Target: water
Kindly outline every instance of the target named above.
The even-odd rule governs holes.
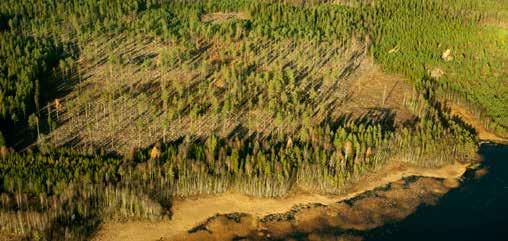
[[[434,206],[422,206],[414,213],[402,221],[386,225],[362,234],[365,240],[405,240],[430,240],[434,241],[441,240],[476,240],[480,241],[495,240],[508,240],[508,145],[483,144],[480,149],[480,153],[485,159],[481,166],[489,169],[488,173],[480,178],[475,178],[474,171],[467,172],[460,187],[452,190],[440,199],[439,203]]]
[[[479,149],[484,160],[478,170],[490,170],[484,175],[478,178],[476,170],[467,171],[460,186],[450,190],[441,179],[411,177],[365,193],[347,201],[329,206],[316,205],[276,217],[274,222],[263,231],[256,229],[246,232],[252,227],[255,217],[245,218],[242,224],[230,215],[199,228],[202,233],[194,233],[197,240],[202,240],[207,235],[217,233],[224,240],[238,240],[247,233],[247,240],[286,240],[290,238],[294,240],[370,240],[378,241],[395,240],[407,241],[420,240],[430,241],[473,240],[483,241],[496,240],[508,240],[508,146],[485,144]],[[367,231],[353,230],[347,224],[354,224],[358,227],[380,227]],[[227,233],[223,230],[231,230],[243,226],[243,231]],[[384,223],[390,220],[401,220],[390,223]]]

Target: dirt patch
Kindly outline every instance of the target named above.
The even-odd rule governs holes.
[[[357,72],[352,77],[352,86],[346,103],[338,109],[343,113],[350,113],[356,117],[364,116],[371,120],[384,119],[388,121],[394,121],[398,123],[416,118],[404,104],[411,96],[413,89],[401,76],[384,73],[378,65],[374,64],[373,58],[365,58],[362,62]]]
[[[226,193],[221,195],[204,197],[193,200],[175,200],[172,220],[156,222],[144,221],[133,221],[122,223],[107,223],[103,225],[93,240],[97,241],[134,240],[155,240],[159,239],[172,240],[176,237],[186,237],[187,232],[205,221],[219,213],[246,213],[258,218],[277,213],[284,213],[289,211],[297,205],[319,203],[323,205],[328,205],[352,198],[366,192],[410,176],[420,176],[444,178],[458,178],[465,172],[467,165],[459,163],[452,164],[436,169],[415,168],[401,163],[392,163],[377,172],[366,177],[352,187],[346,194],[333,196],[314,194],[297,194],[281,199],[254,198],[235,193]],[[362,224],[363,217],[373,213],[368,208],[374,201],[364,201],[360,209],[350,209],[347,204],[333,205],[330,210],[325,207],[314,209],[317,214],[307,211],[299,214],[300,221],[292,224],[302,230],[305,225],[309,225],[313,222],[334,226],[349,225],[344,227],[361,229],[365,224],[367,228],[376,226],[381,218],[376,218],[374,223]],[[423,192],[441,194],[447,188],[421,181],[409,188],[416,190],[422,188]],[[281,236],[288,225],[280,224],[273,235]],[[386,195],[399,196],[402,204],[412,196],[392,193]],[[210,235],[202,230],[193,235],[199,240]],[[388,208],[384,215],[391,215],[398,218],[402,216],[393,214],[398,210]],[[348,215],[342,216],[345,212],[341,211],[347,211]],[[260,232],[264,235],[272,235],[272,234]],[[415,207],[410,205],[408,211]],[[222,220],[216,222],[231,222]],[[397,185],[401,188],[406,185]],[[311,225],[315,228],[320,225]],[[268,225],[263,228],[268,229]]]

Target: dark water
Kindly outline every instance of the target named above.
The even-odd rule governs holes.
[[[391,184],[363,194],[344,202],[348,205],[327,209],[322,205],[307,207],[307,223],[305,219],[305,214],[299,213],[303,209],[273,217],[275,221],[271,224],[281,223],[270,230],[254,230],[247,240],[285,240],[291,238],[295,240],[367,240],[382,241],[391,240],[412,241],[416,240],[435,241],[472,240],[477,241],[504,240],[508,241],[508,145],[483,144],[479,150],[484,160],[478,169],[467,171],[459,187],[452,189],[447,193],[442,181],[437,179],[412,177],[404,179],[405,183]],[[402,220],[387,224],[369,231],[345,230],[340,228],[341,221],[356,223],[364,222],[367,227],[377,226],[386,218],[396,221],[411,212],[409,216]],[[223,225],[224,231],[231,227],[226,225],[242,225],[234,218],[239,214],[233,214],[214,223]],[[198,228],[213,235],[215,226],[207,223]],[[485,175],[479,177],[475,174],[484,169],[488,170]],[[345,212],[336,216],[329,216],[334,212]],[[405,195],[416,195],[408,200]],[[234,236],[233,240],[240,240],[239,236]],[[386,196],[382,195],[392,191],[396,191]],[[413,212],[416,205],[421,205]],[[247,220],[244,225],[251,225]],[[271,239],[269,233],[274,234]],[[395,214],[399,210],[399,215]]]
[[[389,224],[359,235],[370,241],[387,240],[424,240],[428,241],[447,240],[476,240],[480,241],[495,240],[508,240],[508,145],[483,144],[480,149],[480,153],[485,159],[481,166],[488,168],[489,172],[481,178],[475,178],[474,171],[470,171],[466,174],[460,187],[452,190],[440,199],[439,203],[434,206],[422,206],[414,213],[404,220],[396,223]]]

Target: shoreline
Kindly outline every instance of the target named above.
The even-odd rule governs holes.
[[[484,127],[480,120],[476,117],[468,110],[462,106],[458,104],[454,103],[448,103],[452,115],[457,115],[476,130],[479,140],[479,144],[487,142],[495,143],[500,144],[508,144],[508,139],[504,137],[500,136]]]
[[[94,241],[150,241],[163,239],[171,239],[184,234],[189,230],[201,224],[211,217],[217,214],[240,213],[247,213],[257,218],[261,218],[267,215],[286,212],[297,205],[318,203],[326,205],[350,199],[367,192],[411,176],[447,179],[458,179],[464,174],[471,163],[463,163],[455,162],[439,168],[425,168],[413,167],[406,163],[394,162],[372,173],[368,174],[359,181],[351,186],[345,194],[329,195],[298,193],[282,198],[256,198],[241,194],[228,192],[226,193],[189,199],[175,200],[173,207],[173,215],[171,220],[155,221],[143,221],[109,222],[103,224],[92,239]]]

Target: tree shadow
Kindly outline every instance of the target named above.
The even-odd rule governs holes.
[[[37,114],[38,120],[38,129],[41,134],[47,134],[52,128],[54,124],[47,121],[50,114],[48,110],[47,106],[54,108],[54,104],[53,100],[62,98],[70,93],[79,80],[76,74],[71,71],[65,75],[60,75],[58,68],[60,61],[67,59],[71,59],[75,56],[79,56],[79,50],[75,43],[59,44],[50,38],[39,39],[24,36],[27,42],[32,42],[40,45],[40,49],[45,49],[47,52],[44,59],[41,59],[45,67],[37,66],[40,72],[34,77],[34,87],[40,89],[33,91],[37,91],[41,94],[35,101],[27,106],[27,113],[23,120],[14,123],[7,121],[6,125],[2,125],[2,132],[7,136],[9,140],[16,140],[16,143],[10,143],[15,149],[22,150],[34,144],[37,140],[37,136],[34,137],[35,128],[23,124],[28,118],[28,114],[33,113]],[[39,106],[36,104],[40,102]]]
[[[11,30],[10,29],[10,27],[8,23],[12,16],[9,16],[2,13],[1,15],[0,13],[0,32],[7,31]]]
[[[132,59],[132,63],[138,65],[139,65],[143,64],[146,60],[153,59],[159,55],[155,53],[148,53],[146,54],[142,54],[137,56]]]
[[[43,231],[43,236],[48,240],[56,240],[54,241],[62,240],[85,241],[91,240],[98,230],[99,227],[102,222],[101,213],[101,207],[97,207],[93,205],[95,202],[92,197],[85,200],[77,200],[71,199],[62,205],[64,212],[60,214],[49,224],[49,228]],[[84,208],[83,207],[88,210],[86,213],[80,210]]]
[[[358,117],[354,117],[352,113],[342,114],[335,119],[327,121],[332,130],[336,130],[341,127],[346,125],[348,123],[353,123],[357,125],[361,124],[366,125],[381,125],[383,131],[394,131],[396,127],[395,122],[396,112],[389,108],[382,108],[368,108],[368,111],[364,114]]]
[[[378,107],[374,108],[369,108],[367,113],[366,113],[358,119],[357,123],[362,123],[366,125],[376,125],[378,124],[382,126],[384,130],[393,131],[395,130],[395,122],[396,112],[389,108],[385,108]]]

